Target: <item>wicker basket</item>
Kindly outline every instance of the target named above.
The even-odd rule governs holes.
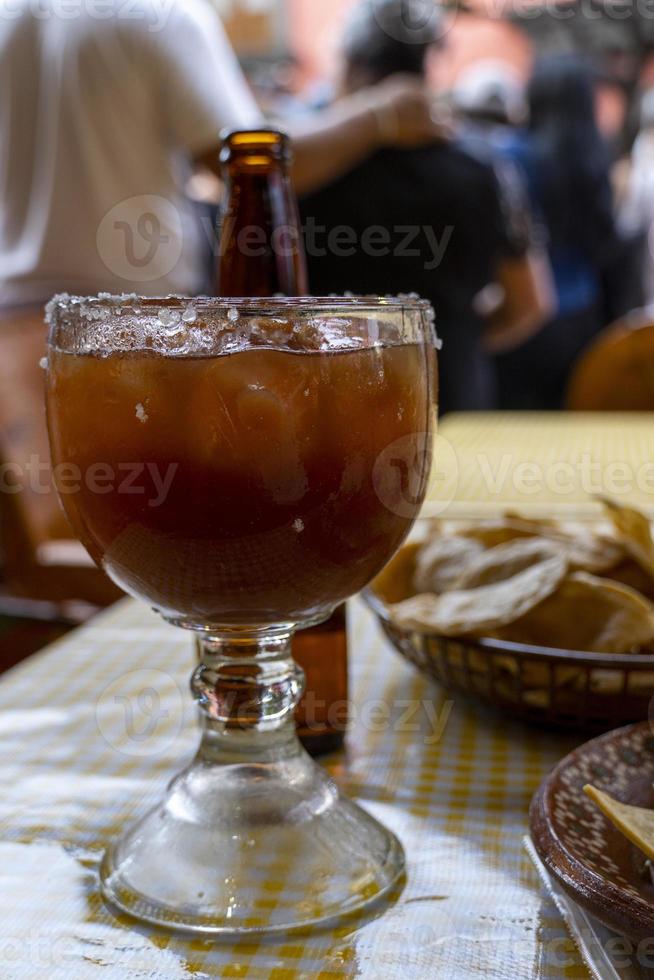
[[[363,597],[376,614],[384,631],[400,654],[448,690],[462,692],[507,712],[514,718],[558,729],[603,731],[634,721],[647,720],[654,691],[654,654],[614,654],[581,652],[531,646],[490,639],[464,640],[400,629],[387,620],[383,604],[369,589]]]

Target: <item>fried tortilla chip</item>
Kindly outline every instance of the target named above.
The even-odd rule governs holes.
[[[494,521],[488,521],[465,525],[457,530],[459,535],[479,542],[487,548],[493,548],[517,539],[544,538],[558,543],[566,553],[571,571],[577,570],[600,574],[608,572],[620,563],[625,557],[625,549],[622,543],[606,534],[579,523],[529,519],[508,511],[504,516]]]
[[[652,641],[654,637],[654,606],[639,593],[619,583],[577,571],[567,576],[555,592],[525,613],[522,617],[495,630],[492,636],[514,642],[572,650],[614,653],[624,653]]]
[[[650,576],[642,567],[642,566],[631,557],[628,556],[616,566],[610,570],[609,577],[613,580],[621,583],[639,592],[650,600],[654,600],[654,577]]]
[[[644,514],[632,508],[628,508],[606,497],[598,497],[613,523],[628,552],[650,577],[654,577],[654,541],[652,537],[650,521]]]
[[[484,551],[468,560],[467,566],[459,577],[451,584],[454,589],[462,590],[478,588],[506,580],[532,566],[558,555],[567,561],[560,548],[555,543],[539,537],[523,538],[512,540]]]
[[[416,556],[414,583],[414,593],[440,593],[451,588],[455,582],[470,564],[472,560],[484,554],[483,545],[474,539],[451,535],[442,535],[434,538],[421,547]]]
[[[612,824],[650,859],[654,861],[654,810],[621,803],[606,793],[587,783],[583,788],[585,793],[599,808],[605,816]]]
[[[622,543],[607,535],[579,526],[568,526],[562,525],[555,531],[549,532],[546,536],[565,550],[571,571],[584,571],[596,574],[604,574],[611,573],[625,558],[626,550]]]
[[[523,616],[556,590],[564,578],[567,566],[564,558],[558,554],[546,559],[501,582],[474,589],[445,592],[440,595],[421,594],[390,606],[389,612],[392,622],[401,628],[449,636],[484,635]]]
[[[547,529],[551,529],[556,526],[551,522],[526,519],[512,513],[508,513],[496,519],[473,522],[458,527],[457,532],[460,536],[476,540],[486,548],[492,548],[518,538],[524,538],[545,536]]]
[[[415,594],[414,580],[416,569],[416,559],[423,545],[419,543],[412,543],[402,547],[370,584],[372,591],[386,604],[397,603]]]

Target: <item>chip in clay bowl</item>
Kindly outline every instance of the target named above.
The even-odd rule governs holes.
[[[404,547],[364,593],[380,620],[381,625],[399,652],[448,689],[461,691],[510,711],[512,715],[554,727],[603,730],[615,725],[647,717],[649,698],[654,696],[654,543],[648,518],[633,509],[602,498],[606,519],[598,526],[552,521],[536,521],[511,513],[481,522],[432,522],[424,540]]]

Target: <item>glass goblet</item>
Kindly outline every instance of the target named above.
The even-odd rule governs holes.
[[[337,605],[366,585],[387,562],[408,533],[423,500],[428,479],[435,401],[435,353],[432,310],[426,302],[409,299],[152,299],[104,296],[97,298],[56,297],[49,306],[47,412],[55,476],[74,467],[80,480],[57,487],[71,524],[94,559],[117,584],[158,611],[169,622],[197,633],[202,658],[190,681],[201,719],[201,741],[195,760],[170,783],[163,801],[108,846],[101,868],[102,893],[115,906],[147,922],[212,935],[275,932],[322,923],[370,904],[389,890],[402,874],[405,858],[396,836],[339,792],[331,778],[301,749],[292,718],[303,689],[303,676],[290,655],[293,632],[327,618]]]

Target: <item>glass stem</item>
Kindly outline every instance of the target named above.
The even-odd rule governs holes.
[[[295,733],[294,711],[304,691],[304,671],[294,662],[291,651],[292,630],[245,633],[239,631],[198,637],[199,664],[192,675],[191,688],[200,709],[202,738],[198,756],[208,762],[231,762],[248,755],[255,761],[264,761],[301,749]]]

